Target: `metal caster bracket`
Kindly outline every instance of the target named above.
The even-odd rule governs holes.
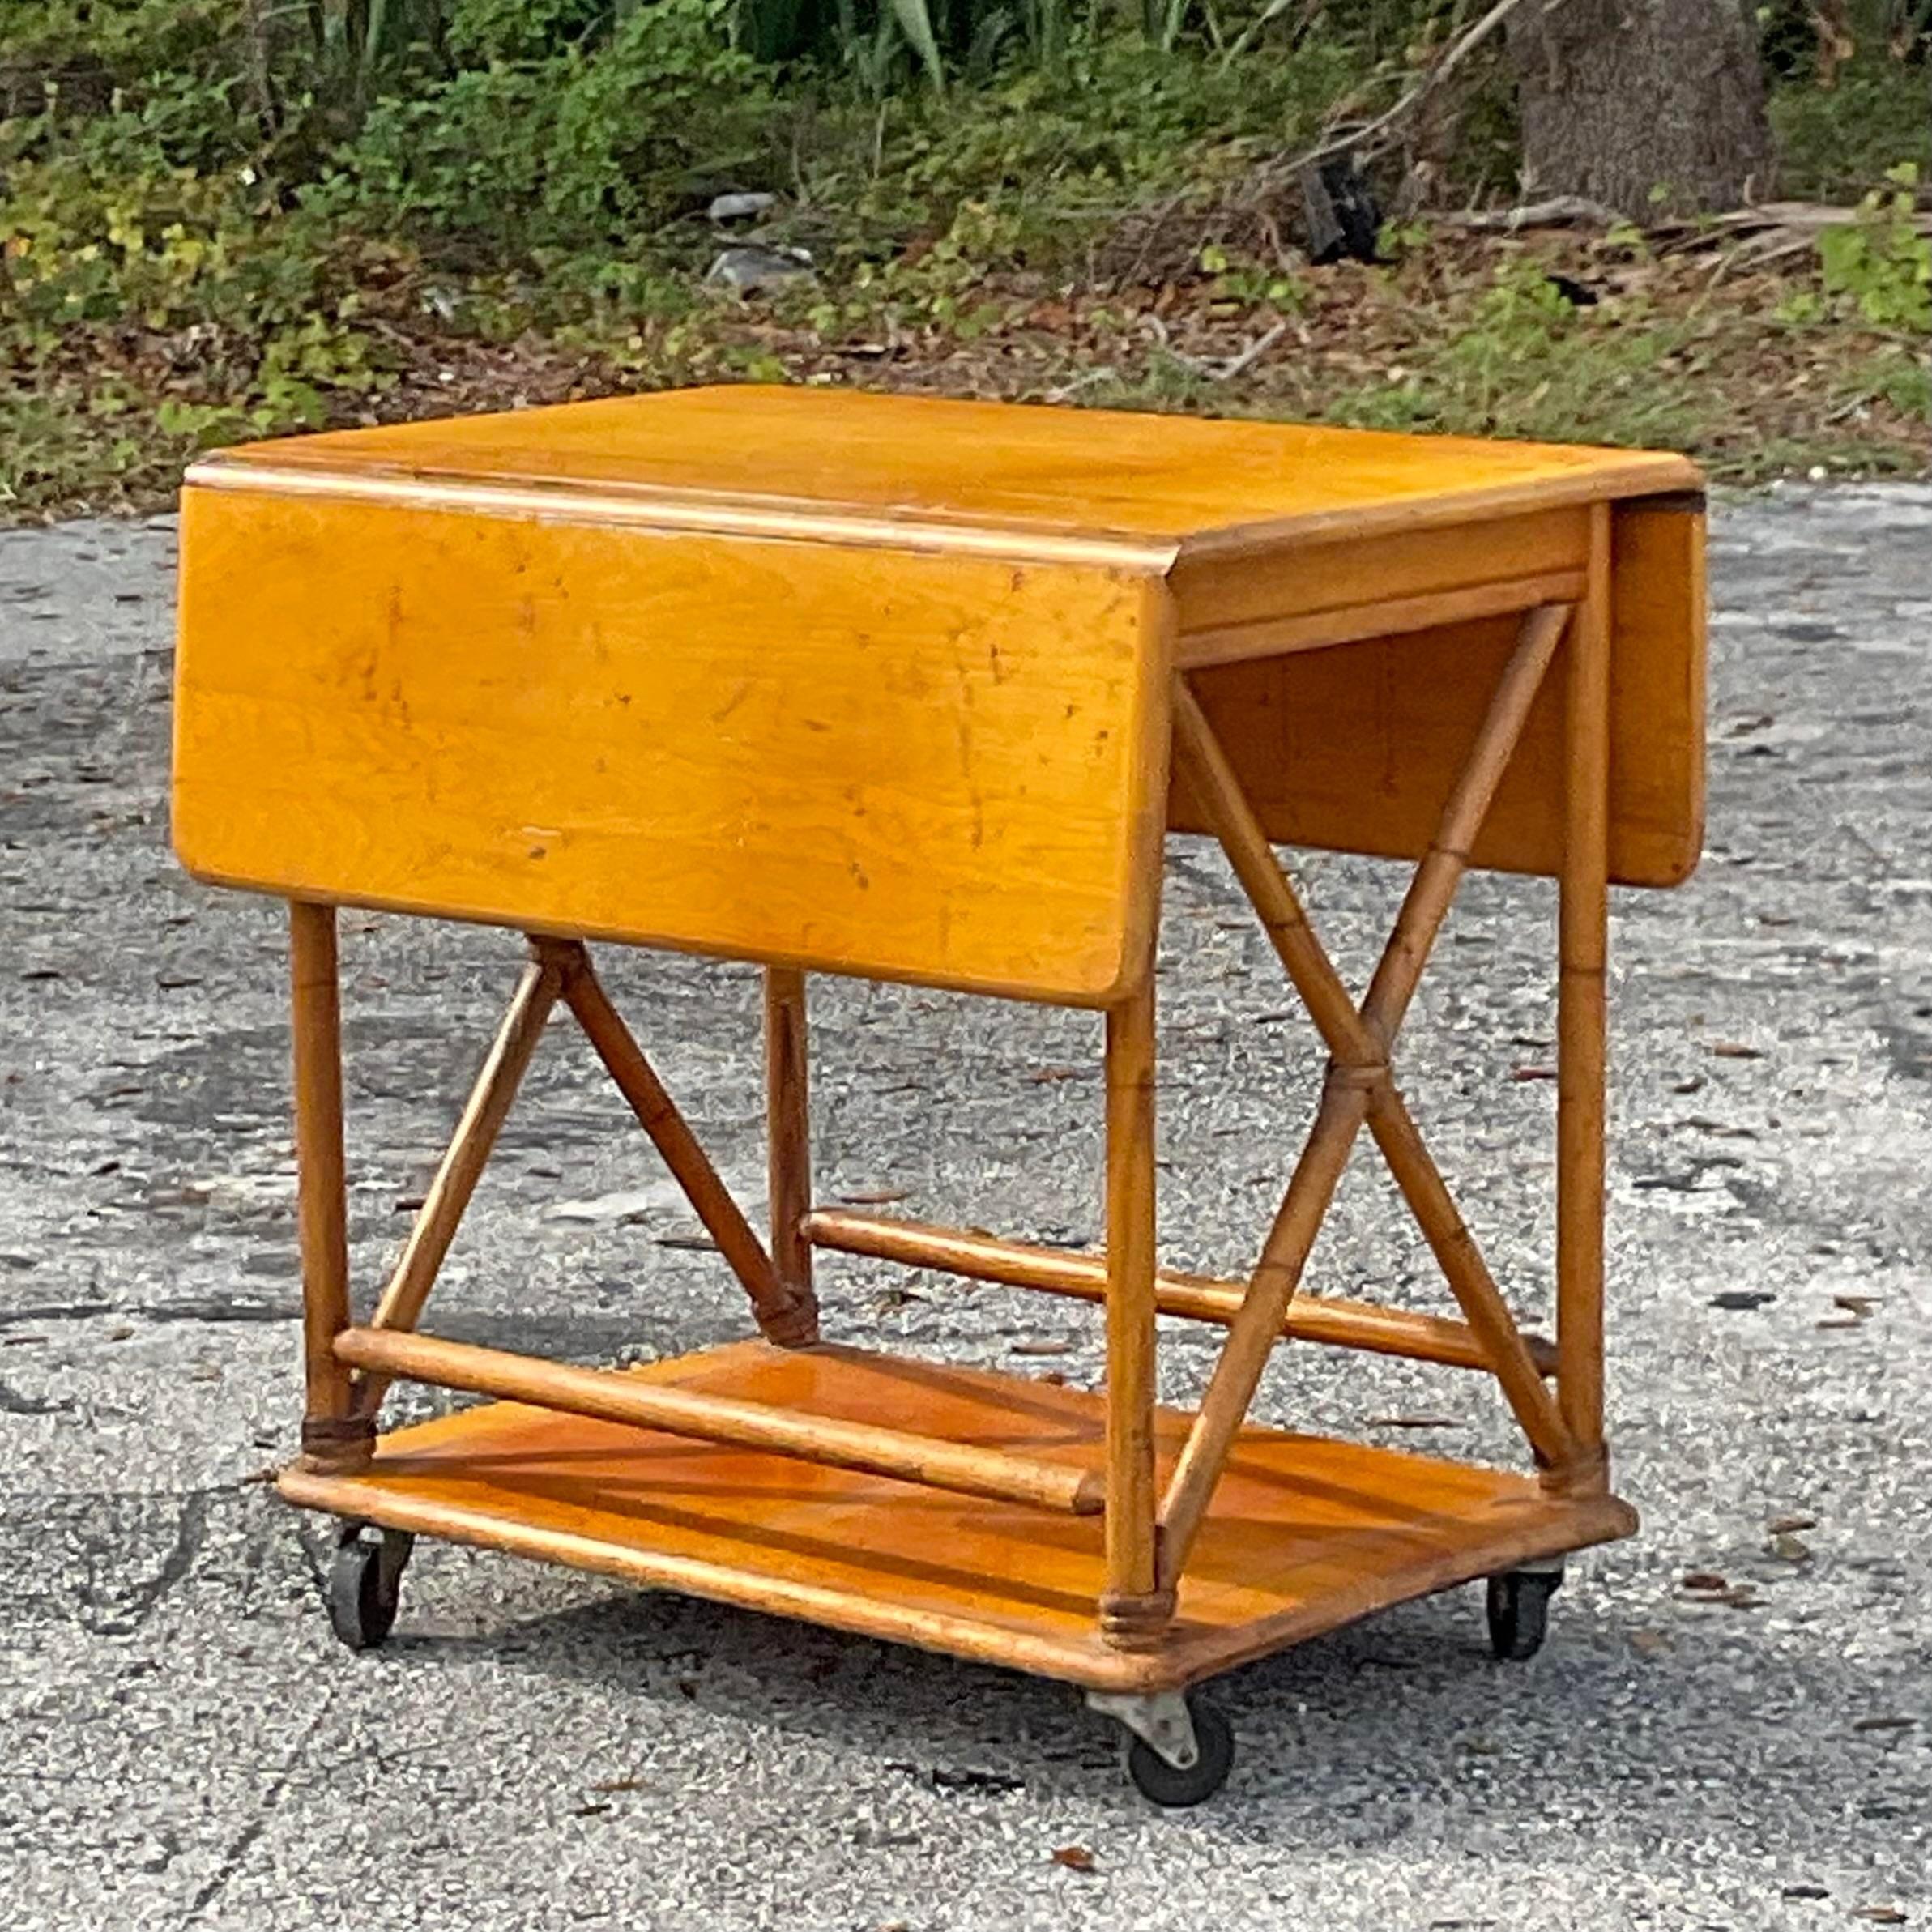
[[[1201,1754],[1192,1712],[1184,1693],[1171,1692],[1149,1695],[1090,1691],[1086,1695],[1087,1706],[1100,1714],[1115,1719],[1169,1764],[1179,1770],[1190,1770],[1198,1763]]]

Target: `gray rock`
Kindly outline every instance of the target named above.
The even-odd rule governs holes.
[[[778,198],[770,193],[754,191],[724,193],[714,198],[706,211],[709,220],[719,224],[756,219],[775,206]]]
[[[748,296],[762,294],[814,276],[816,271],[811,254],[803,249],[741,245],[724,249],[714,258],[706,273],[706,280]]]

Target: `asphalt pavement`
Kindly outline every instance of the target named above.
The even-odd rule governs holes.
[[[294,1446],[299,1355],[280,909],[187,881],[166,844],[172,527],[93,522],[0,535],[0,1926],[46,1932],[175,1928],[948,1929],[1807,1927],[1932,1922],[1932,486],[1784,488],[1721,506],[1715,518],[1710,838],[1703,870],[1680,891],[1616,902],[1609,1397],[1618,1486],[1644,1516],[1639,1537],[1574,1563],[1539,1658],[1492,1663],[1474,1590],[1423,1601],[1232,1674],[1219,1689],[1240,1753],[1226,1793],[1196,1811],[1157,1813],[1124,1782],[1114,1729],[1051,1684],[482,1554],[419,1545],[392,1644],[358,1657],[334,1643],[318,1601],[318,1536],[261,1480]],[[822,980],[813,989],[820,1191],[1061,1243],[1096,1236],[1101,1089],[1091,1018]],[[582,1043],[560,1023],[547,1039],[434,1303],[445,1333],[596,1361],[675,1352],[744,1332],[736,1294]],[[1180,1265],[1239,1270],[1305,1124],[1319,1054],[1219,859],[1176,845],[1162,938],[1163,1253]],[[1500,1276],[1533,1316],[1548,1304],[1553,893],[1542,881],[1472,880],[1408,1030],[1415,1109]],[[394,1253],[519,962],[511,936],[360,916],[345,922],[354,1263],[365,1292]],[[744,969],[632,955],[606,975],[730,1179],[761,1196],[756,976]],[[1098,1379],[1095,1313],[1079,1304],[828,1260],[827,1329],[958,1360]],[[1495,1392],[1457,1371],[1284,1349],[1263,1392],[1265,1417],[1455,1456],[1515,1455]],[[1371,1158],[1351,1171],[1310,1286],[1434,1308],[1444,1296]],[[1358,975],[1400,885],[1388,868],[1326,856],[1303,868],[1316,917]],[[1173,1334],[1162,1369],[1170,1396],[1197,1388],[1214,1337]]]

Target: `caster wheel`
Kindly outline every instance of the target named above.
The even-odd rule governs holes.
[[[1213,1706],[1191,1698],[1188,1703],[1199,1753],[1195,1764],[1184,1769],[1172,1765],[1139,1736],[1131,1738],[1127,1759],[1128,1774],[1140,1792],[1155,1804],[1174,1809],[1198,1805],[1217,1793],[1226,1781],[1234,1759],[1234,1737],[1227,1721]]]
[[[1525,1661],[1533,1657],[1542,1646],[1546,1634],[1550,1601],[1562,1581],[1561,1570],[1511,1571],[1489,1578],[1486,1593],[1487,1621],[1493,1655],[1499,1661]]]
[[[365,1651],[381,1646],[392,1629],[399,1605],[400,1578],[414,1542],[407,1533],[351,1526],[344,1530],[332,1560],[328,1580],[327,1606],[331,1624],[339,1639],[351,1650]]]

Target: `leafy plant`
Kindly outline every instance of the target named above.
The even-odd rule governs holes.
[[[1917,168],[1908,162],[1887,172],[1887,188],[1872,190],[1862,199],[1853,220],[1822,230],[1818,244],[1826,291],[1851,302],[1866,321],[1879,327],[1932,331],[1932,239],[1920,232],[1915,217]]]

